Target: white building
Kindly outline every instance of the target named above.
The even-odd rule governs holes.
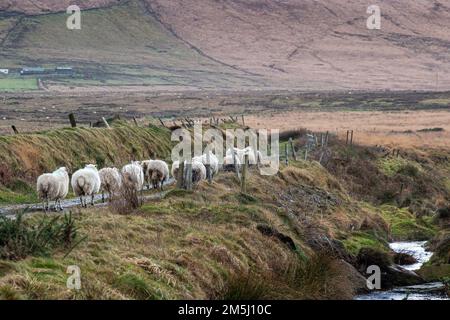
[[[9,73],[9,69],[0,69],[0,74],[3,74],[8,75]]]

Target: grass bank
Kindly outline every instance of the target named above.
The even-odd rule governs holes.
[[[0,137],[0,203],[20,203],[35,202],[34,184],[38,176],[45,172],[51,172],[61,166],[66,166],[72,172],[88,163],[95,163],[100,167],[113,165],[120,166],[133,159],[143,159],[157,156],[165,159],[170,153],[171,143],[169,130],[155,126],[142,127],[132,126],[124,122],[118,122],[111,129],[99,128],[67,128],[28,134],[20,134]]]

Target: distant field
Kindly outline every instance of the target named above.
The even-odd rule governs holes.
[[[0,92],[3,91],[12,92],[28,90],[34,90],[38,89],[37,80],[32,78],[23,78],[25,79],[17,78],[0,78]]]
[[[304,128],[315,131],[325,131],[336,132],[344,139],[347,130],[355,130],[355,141],[359,143],[410,146],[450,146],[450,92],[436,93],[417,92],[329,93],[256,92],[196,91],[171,93],[167,92],[115,92],[109,88],[100,93],[56,93],[41,91],[30,93],[15,93],[3,94],[0,100],[0,134],[12,134],[11,125],[15,125],[20,132],[42,130],[69,125],[68,114],[73,112],[80,126],[86,126],[100,120],[102,116],[107,118],[117,115],[130,119],[134,117],[142,123],[148,123],[150,117],[163,119],[166,124],[171,126],[174,122],[185,117],[207,120],[211,117],[226,118],[230,115],[236,116],[245,115],[246,125],[254,127],[277,128],[281,130]],[[431,130],[435,128],[441,128],[444,130]]]

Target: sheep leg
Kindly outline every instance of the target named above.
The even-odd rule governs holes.
[[[91,205],[94,206],[94,194],[92,194],[91,197]]]
[[[64,209],[62,205],[62,202],[60,198],[59,200],[59,206],[61,211],[65,210]]]
[[[102,203],[106,202],[105,201],[104,192],[102,192]]]

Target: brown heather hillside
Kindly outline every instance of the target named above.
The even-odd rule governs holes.
[[[382,15],[381,30],[367,30],[366,25],[368,2],[359,0],[344,1],[282,0],[162,0],[84,1],[79,4],[84,8],[99,8],[83,14],[83,29],[78,32],[69,32],[64,28],[66,16],[63,11],[71,1],[18,1],[8,0],[0,5],[2,12],[0,16],[0,58],[6,66],[72,64],[80,69],[80,78],[67,80],[44,79],[49,90],[62,90],[69,87],[122,87],[132,85],[141,89],[220,88],[285,88],[305,90],[342,90],[359,89],[372,90],[385,89],[444,90],[450,88],[450,1],[407,0],[389,1],[378,1]],[[33,14],[61,12],[53,17],[47,15],[22,19],[18,16],[8,17],[11,12]]]
[[[449,88],[450,82],[449,70],[450,22],[450,1],[406,1],[377,1],[382,13],[381,30],[370,30],[366,29],[367,8],[372,2],[356,0],[347,1],[339,0],[300,1],[296,0],[181,0],[170,1],[158,0],[147,0],[162,21],[179,35],[214,58],[271,79],[274,85],[293,87],[303,89],[416,89],[429,90]]]
[[[69,0],[2,0],[0,4],[0,11],[20,12],[28,14],[39,14],[51,12],[65,11],[68,6],[72,4],[76,4],[83,9],[104,7],[109,5],[116,4],[121,2],[121,0],[85,0],[81,1]]]

